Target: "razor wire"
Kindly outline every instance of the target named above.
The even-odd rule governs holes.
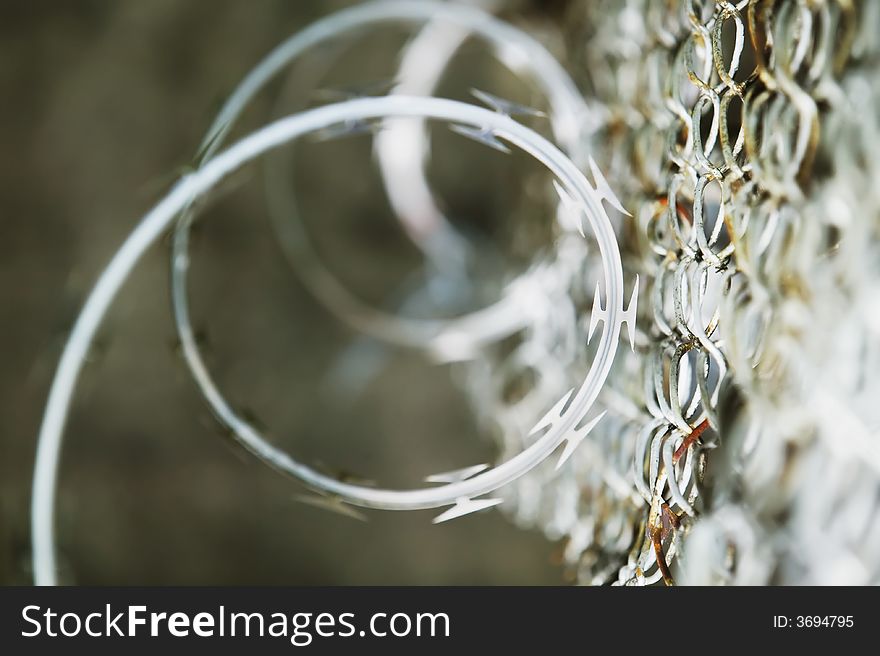
[[[203,144],[200,166],[157,209],[164,226],[179,212],[173,260],[175,316],[189,367],[216,414],[259,457],[335,500],[368,507],[404,509],[451,505],[443,520],[498,503],[474,498],[497,489],[512,520],[563,540],[562,560],[581,584],[876,583],[880,580],[880,530],[873,519],[880,508],[880,341],[880,192],[875,151],[880,142],[879,3],[844,0],[603,0],[569,5],[561,22],[568,76],[540,45],[475,8],[436,2],[368,2],[315,25],[273,51],[232,94]],[[227,405],[201,360],[188,316],[185,283],[189,213],[186,186],[205,191],[233,153],[272,131],[268,127],[221,155],[215,154],[243,106],[289,59],[345,29],[392,20],[419,22],[445,18],[460,21],[451,33],[430,22],[407,52],[439,76],[466,33],[479,33],[493,42],[500,59],[545,80],[555,137],[571,159],[509,117],[525,107],[479,92],[489,110],[415,97],[356,99],[295,115],[287,124],[338,128],[336,137],[378,127],[365,119],[406,115],[411,130],[391,123],[377,138],[378,161],[400,224],[430,260],[442,261],[454,239],[422,178],[408,197],[388,143],[404,138],[417,177],[429,152],[420,120],[430,117],[450,121],[455,131],[502,151],[510,141],[536,157],[555,174],[558,230],[552,253],[509,281],[501,312],[413,331],[400,317],[361,311],[323,283],[312,285],[315,295],[364,332],[452,360],[480,423],[497,437],[500,464],[431,477],[440,486],[417,491],[376,490],[333,480],[278,452]],[[38,453],[33,516],[39,580],[54,581],[52,517],[57,457],[66,410],[91,333],[139,252],[127,244],[105,274],[63,357],[50,398]],[[291,191],[280,193],[268,191],[278,216],[292,217]],[[632,346],[613,358],[623,321]],[[602,421],[583,422],[594,401],[607,411]],[[603,203],[634,215],[609,223]],[[623,288],[634,281],[630,304],[623,303]],[[557,464],[546,457],[565,442]],[[431,231],[413,218],[431,215]],[[589,338],[604,323],[598,348]],[[586,215],[595,240],[582,234]],[[324,109],[337,120],[316,120]]]
[[[500,145],[518,148],[542,164],[552,174],[557,191],[579,210],[579,232],[584,233],[583,222],[589,226],[601,257],[604,282],[603,329],[582,381],[557,400],[529,431],[530,443],[519,453],[493,465],[471,466],[459,471],[431,476],[426,481],[436,486],[405,491],[375,488],[324,474],[297,461],[268,441],[228,406],[200,358],[195,340],[185,344],[184,352],[195,379],[220,420],[224,422],[247,449],[262,460],[317,491],[347,504],[390,510],[412,510],[451,506],[434,521],[444,521],[499,504],[504,498],[477,499],[506,485],[548,458],[559,447],[564,445],[557,467],[564,463],[604,415],[587,418],[615,358],[622,323],[632,323],[636,307],[623,305],[623,274],[616,239],[603,205],[602,184],[593,187],[573,163],[549,141],[500,112],[446,99],[391,96],[353,100],[315,108],[271,123],[227,149],[184,178],[140,222],[100,276],[76,322],[63,353],[51,390],[40,433],[34,479],[33,515],[36,580],[41,584],[56,582],[54,546],[54,502],[61,438],[76,382],[101,320],[126,278],[143,254],[178,217],[192,217],[193,203],[203,197],[231,173],[263,153],[308,134],[361,121],[376,121],[414,116],[446,122],[456,132],[483,142],[490,138]],[[541,306],[541,288],[518,285],[515,296],[525,317]],[[185,269],[187,254],[175,252],[173,266]],[[184,322],[181,337],[191,337]],[[179,304],[186,296],[179,294],[174,299]]]

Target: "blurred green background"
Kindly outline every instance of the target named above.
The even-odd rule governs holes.
[[[0,583],[30,583],[28,506],[35,440],[48,386],[68,330],[97,275],[143,213],[153,205],[190,160],[226,94],[265,53],[308,22],[348,2],[79,0],[75,2],[3,2],[0,23],[0,293],[3,357],[0,380]],[[554,546],[535,532],[519,530],[496,511],[433,526],[433,513],[369,513],[369,522],[358,522],[297,502],[300,487],[256,461],[225,440],[178,358],[170,310],[167,242],[151,250],[114,305],[80,384],[66,435],[61,468],[58,527],[63,582],[84,584],[557,584],[566,577],[553,562]],[[244,172],[212,204],[194,237],[193,317],[205,336],[208,360],[228,396],[257,416],[277,441],[302,458],[400,486],[432,473],[484,461],[494,454],[491,439],[480,431],[448,368],[430,365],[413,353],[393,353],[366,386],[353,393],[336,390],[329,375],[356,337],[309,296],[287,264],[264,215],[258,172]],[[331,146],[305,145],[299,154],[304,214],[321,216],[315,239],[357,293],[378,301],[420,265],[418,255],[391,218],[369,158],[369,144],[360,142],[344,157]],[[516,163],[439,181],[450,207],[481,217],[474,225],[501,239],[512,262],[522,249],[508,228],[492,232],[528,201],[495,190],[515,174]],[[367,39],[330,71],[339,81],[378,78],[393,71],[394,56],[409,32],[402,30]],[[508,17],[548,29],[547,2],[508,8]],[[496,72],[472,68],[466,51],[459,66],[474,76],[448,92],[455,97]],[[247,118],[251,128],[276,112],[277,93],[261,100]],[[350,196],[333,216],[321,215],[321,199]]]

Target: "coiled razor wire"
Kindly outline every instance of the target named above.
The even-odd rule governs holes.
[[[498,112],[444,99],[393,96],[382,98],[359,99],[306,111],[265,127],[209,161],[197,171],[185,177],[140,223],[102,274],[73,329],[53,383],[39,440],[34,485],[34,528],[35,574],[38,583],[55,583],[53,520],[55,483],[61,435],[76,380],[97,327],[112,300],[138,259],[172,221],[231,172],[264,152],[306,134],[356,121],[418,116],[446,121],[459,131],[466,127],[523,150],[544,165],[554,175],[557,188],[579,207],[597,242],[605,278],[605,304],[600,308],[603,327],[592,364],[580,385],[563,395],[529,431],[536,439],[518,454],[492,467],[481,465],[428,478],[439,486],[414,490],[384,490],[341,481],[305,466],[270,444],[230,408],[217,389],[191,341],[184,353],[201,389],[218,416],[255,455],[321,493],[330,494],[344,502],[371,508],[406,510],[452,506],[435,520],[443,521],[501,503],[502,499],[477,499],[507,484],[538,464],[565,442],[559,464],[563,463],[603,416],[585,420],[614,361],[621,324],[633,317],[636,307],[623,308],[623,274],[614,232],[602,204],[603,196],[557,148],[534,132]],[[525,315],[531,312],[542,291],[529,285],[520,299]],[[175,266],[179,261],[186,253],[176,253]]]
[[[317,23],[275,49],[234,92],[204,141],[199,170],[188,176],[146,218],[103,273],[68,342],[51,392],[38,447],[33,510],[36,581],[55,582],[53,520],[55,477],[63,422],[85,351],[107,306],[141,253],[179,214],[173,260],[175,314],[187,362],[218,418],[259,457],[338,503],[397,509],[451,506],[438,519],[447,519],[498,503],[481,496],[497,490],[513,520],[564,540],[562,558],[580,583],[653,584],[880,583],[880,525],[874,520],[880,505],[880,256],[880,171],[875,153],[880,143],[880,4],[864,0],[666,0],[602,0],[570,5],[562,19],[567,74],[534,39],[473,7],[437,2],[368,2]],[[463,360],[460,373],[479,419],[499,437],[499,463],[430,477],[438,487],[407,491],[369,489],[319,474],[274,447],[229,408],[201,360],[185,305],[186,231],[195,214],[192,201],[240,163],[305,132],[329,128],[342,134],[378,128],[376,152],[391,203],[406,232],[436,266],[436,276],[468,246],[434,204],[421,168],[428,153],[424,119],[447,120],[456,131],[502,151],[511,143],[539,159],[557,179],[559,235],[553,254],[513,280],[500,304],[464,320],[418,324],[353,303],[338,285],[312,281],[311,288],[337,314],[368,334],[448,360]],[[495,112],[460,103],[409,96],[351,100],[282,119],[215,156],[238,113],[265,82],[312,45],[347,31],[388,22],[429,23],[405,52],[397,92],[428,94],[467,33],[480,34],[510,68],[538,81],[547,98],[554,136],[568,156],[510,118],[526,108],[479,91],[478,98]],[[269,190],[277,221],[294,224],[293,192],[274,184]],[[307,283],[317,269],[305,245],[290,258]],[[637,315],[638,279],[628,306],[623,306],[624,271],[643,280],[641,312]],[[635,213],[613,229],[602,203]],[[624,320],[634,349],[613,359]],[[605,410],[603,420],[586,418],[595,402]],[[564,442],[563,456],[555,466],[546,457]],[[586,346],[601,321],[599,345]]]

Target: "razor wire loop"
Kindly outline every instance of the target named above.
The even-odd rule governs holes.
[[[526,33],[476,8],[450,3],[383,0],[346,9],[319,20],[279,45],[245,77],[220,111],[203,142],[200,161],[209,160],[250,100],[289,64],[319,44],[355,30],[388,23],[429,23],[423,31],[440,24],[480,36],[490,44],[500,60],[514,71],[531,78],[548,98],[550,126],[558,141],[580,166],[587,163],[584,146],[588,107],[569,76],[545,47]],[[489,307],[455,320],[419,320],[386,313],[356,298],[336,279],[317,256],[300,221],[287,180],[280,184],[278,170],[267,174],[270,214],[286,256],[315,296],[333,312],[358,331],[383,342],[425,351],[439,361],[469,359],[482,345],[503,338],[524,328],[528,319],[521,316],[519,299],[506,296]],[[425,254],[437,262],[438,245],[412,223],[420,213],[411,211],[415,204],[433,217],[432,223],[443,235],[443,257],[450,261],[449,247],[466,243],[456,234],[435,204],[423,170],[427,136],[421,124],[406,121],[392,123],[376,137],[376,153],[393,209],[415,242]],[[192,219],[183,215],[176,228],[174,238],[174,260],[184,260]],[[397,87],[411,87],[412,58],[425,56],[423,44],[408,48],[400,68],[403,77]],[[477,97],[504,115],[530,110],[480,91]],[[418,91],[430,94],[448,62],[433,65],[434,74],[421,82]],[[392,167],[392,160],[402,138],[410,155],[406,167]],[[186,267],[172,267],[173,287],[178,294],[185,286]],[[454,35],[440,55],[453,53],[461,39]],[[182,301],[175,306],[186,314],[189,305]],[[343,124],[343,130],[362,128],[354,124]],[[187,319],[175,313],[175,320],[178,325]],[[411,161],[413,149],[418,153],[417,161]]]
[[[221,417],[234,434],[244,441],[257,435],[256,430],[240,417],[230,421],[234,414],[232,410],[222,397],[211,379],[197,350],[190,347],[195,344],[190,325],[185,320],[184,324],[184,352],[192,370],[198,372],[198,381],[203,393],[218,417]],[[185,294],[177,293],[175,297],[175,309],[179,317],[186,318],[185,314],[180,311],[179,303],[185,299]],[[537,288],[526,294],[529,299],[539,298],[545,286],[538,284]],[[321,491],[341,496],[338,491],[318,486],[311,481],[313,487]],[[345,498],[346,501],[357,503],[356,495],[349,490],[349,498]],[[184,266],[186,262],[185,258],[176,259],[175,266],[180,267]],[[491,130],[494,135],[494,130],[482,125],[481,129]],[[284,471],[296,475],[289,467]],[[468,505],[462,502],[455,505],[462,506]],[[522,280],[517,283],[521,285],[527,282]],[[308,485],[310,480],[302,480]],[[586,211],[587,205],[581,207]]]
[[[339,480],[303,465],[264,439],[247,421],[237,415],[219,394],[196,349],[183,349],[203,392],[220,419],[231,428],[243,445],[265,462],[304,483],[308,487],[351,505],[392,510],[424,509],[451,506],[434,521],[442,521],[501,503],[501,498],[479,498],[510,483],[541,463],[565,442],[560,466],[606,413],[585,421],[611,368],[619,340],[621,324],[636,307],[623,307],[623,272],[615,234],[602,204],[601,183],[593,187],[575,165],[550,142],[508,117],[471,105],[443,99],[394,96],[359,99],[302,112],[265,126],[219,154],[182,179],[140,222],[102,273],[78,317],[62,355],[51,389],[39,436],[35,469],[32,508],[35,580],[39,584],[56,583],[54,517],[58,464],[62,435],[75,386],[98,327],[123,283],[144,253],[177,218],[224,179],[246,163],[294,139],[346,122],[417,116],[492,131],[494,136],[524,151],[546,167],[563,189],[582,206],[584,216],[596,239],[605,278],[603,327],[591,365],[581,384],[564,395],[531,430],[535,440],[514,456],[492,467],[481,466],[431,478],[438,486],[411,490],[377,489]],[[185,258],[175,258],[175,266],[186,266]]]

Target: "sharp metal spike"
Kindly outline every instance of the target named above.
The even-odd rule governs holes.
[[[312,138],[316,141],[327,141],[343,137],[353,136],[365,134],[374,134],[377,130],[380,124],[361,120],[348,120],[333,126],[317,131]]]
[[[511,152],[509,148],[495,136],[491,129],[485,128],[475,128],[454,124],[449,126],[452,131],[490,147],[501,152],[508,154]]]
[[[362,513],[355,508],[347,504],[338,497],[326,496],[316,496],[303,494],[301,495],[296,495],[295,499],[300,502],[314,507],[330,511],[357,520],[366,522],[369,519]]]
[[[602,305],[601,300],[600,283],[597,281],[593,305],[590,317],[589,332],[588,330],[587,343],[589,344],[595,329],[599,321],[607,321],[607,314],[606,310]]]
[[[594,182],[595,188],[597,192],[601,197],[609,202],[615,209],[628,216],[633,216],[623,206],[612,190],[592,157],[590,157],[589,163]]]
[[[473,88],[470,91],[473,96],[490,108],[506,116],[523,115],[538,117],[546,117],[546,113],[531,107],[508,100],[483,91],[479,89]]]
[[[454,505],[438,516],[434,518],[433,523],[437,524],[495,506],[503,502],[503,498],[472,499],[465,497],[458,498]]]
[[[562,210],[574,226],[580,235],[585,238],[585,234],[583,224],[583,209],[581,205],[576,202],[557,180],[553,180],[553,185],[559,197],[562,206]]]
[[[581,428],[573,431],[564,438],[566,443],[563,451],[556,465],[555,469],[559,469],[570,457],[583,440],[605,415],[607,411],[603,411],[602,413]]]
[[[624,310],[621,322],[626,324],[632,352],[634,350],[635,332],[637,309],[639,285],[639,278],[637,274],[628,307]]]
[[[453,483],[467,480],[491,467],[485,463],[467,467],[457,470],[435,474],[429,476],[425,478],[425,482],[436,483]]]
[[[620,321],[621,326],[626,323],[631,348],[634,352],[635,330],[637,309],[639,282],[639,278],[637,274],[628,306],[623,309]],[[603,307],[601,300],[600,284],[597,282],[587,339],[588,344],[599,321],[607,321],[607,308]]]
[[[533,435],[541,430],[550,426],[562,417],[563,410],[573,395],[575,387],[566,392],[563,396],[534,426],[528,434]]]

